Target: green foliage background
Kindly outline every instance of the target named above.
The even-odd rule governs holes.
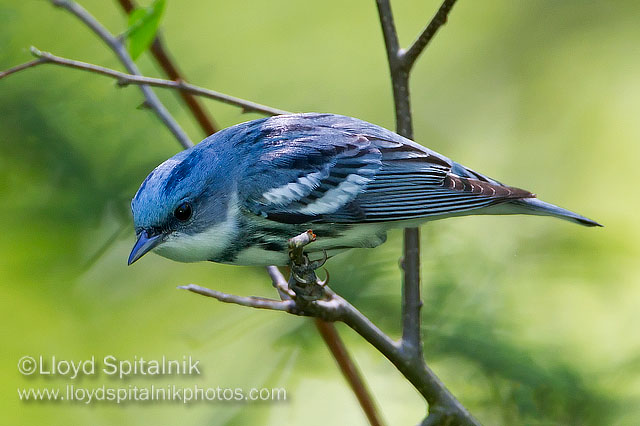
[[[635,172],[640,156],[640,8],[637,1],[458,1],[449,22],[417,64],[412,81],[416,141],[498,179],[534,191],[545,200],[576,210],[607,225],[602,229],[585,229],[562,221],[533,217],[472,217],[435,222],[423,227],[424,329],[428,361],[449,387],[483,423],[495,425],[640,425],[639,202]],[[206,264],[177,264],[153,255],[128,268],[125,261],[134,238],[127,203],[150,169],[180,149],[150,111],[136,109],[143,99],[137,88],[115,89],[112,79],[46,65],[0,81],[0,190],[2,194],[0,260],[2,343],[0,347],[0,411],[6,425],[298,424],[366,424],[358,406],[309,320],[220,304],[176,290],[177,285],[193,282],[232,293],[274,295],[263,269]],[[326,111],[355,116],[390,128],[394,127],[389,79],[375,5],[371,0],[310,2],[285,0],[238,2],[194,0],[167,2],[162,28],[170,49],[193,83],[292,111]],[[65,386],[69,379],[22,377],[15,368],[21,355],[39,355],[78,360],[92,356],[195,357],[204,368],[202,377],[115,380],[84,377],[77,386],[125,386],[145,383],[232,387],[286,387],[289,399],[279,403],[124,404],[25,403],[17,400],[16,387]],[[28,46],[119,69],[113,55],[73,17],[40,0],[0,0],[0,70],[29,59]],[[378,249],[353,251],[330,261],[332,286],[394,336],[399,334],[399,231]],[[383,357],[344,327],[339,326],[390,425],[415,424],[424,414],[423,401]],[[401,41],[406,46],[435,11],[438,1],[393,1]],[[86,0],[81,2],[116,34],[125,30],[127,20],[113,1]],[[157,91],[195,141],[202,135],[173,92]],[[206,105],[222,127],[258,117],[212,101]],[[137,60],[146,75],[160,75],[146,53]],[[101,254],[101,247],[115,235],[115,243]]]

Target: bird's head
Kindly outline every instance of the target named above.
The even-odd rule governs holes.
[[[152,250],[165,257],[179,261],[189,261],[210,260],[226,244],[235,230],[234,221],[230,212],[233,202],[233,194],[228,173],[222,169],[215,152],[205,146],[198,146],[179,153],[161,164],[148,175],[138,190],[132,201],[131,206],[137,239],[128,260],[130,265],[148,252]]]

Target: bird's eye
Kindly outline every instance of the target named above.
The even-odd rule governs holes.
[[[182,221],[186,221],[191,217],[192,213],[192,208],[190,203],[186,202],[184,202],[177,207],[174,212],[174,216],[179,220]]]

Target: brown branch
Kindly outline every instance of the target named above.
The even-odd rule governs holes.
[[[157,34],[150,47],[150,51],[158,64],[163,70],[170,80],[177,81],[185,81],[185,79],[175,63],[171,59],[169,54],[162,41],[161,35]],[[179,94],[196,120],[199,124],[206,136],[213,134],[218,130],[216,123],[193,94],[185,91],[178,91]],[[136,8],[135,4],[130,0],[118,0],[119,4],[128,15]]]
[[[440,424],[452,422],[464,425],[475,425],[479,424],[450,392],[425,363],[422,351],[421,324],[420,312],[422,304],[420,293],[420,234],[418,228],[407,228],[404,232],[403,257],[402,262],[403,273],[402,310],[403,332],[399,350],[407,357],[407,364],[399,368],[410,381],[412,376],[417,374],[420,379],[417,384],[413,382],[429,404],[429,413],[422,424]],[[391,78],[395,109],[397,133],[413,140],[413,127],[410,102],[409,79],[411,69],[417,58],[432,39],[436,32],[446,21],[455,0],[444,0],[438,11],[409,49],[405,51],[400,48],[396,29],[389,0],[377,0],[378,11],[385,44]]]
[[[212,99],[232,105],[241,107],[243,111],[256,112],[268,115],[273,115],[288,114],[289,112],[228,95],[183,82],[179,82],[125,73],[115,70],[97,65],[74,60],[57,56],[48,52],[43,52],[32,46],[31,53],[39,59],[15,67],[0,74],[0,78],[18,71],[40,65],[47,64],[53,64],[90,72],[116,79],[119,86],[133,85],[150,86],[166,88],[192,93],[196,95]]]
[[[196,285],[191,285],[178,287],[183,289],[227,303],[232,303],[248,307],[286,312],[294,315],[312,317],[332,322],[339,321],[346,324],[384,355],[431,404],[431,413],[435,416],[440,416],[445,419],[454,419],[459,422],[451,424],[478,425],[460,404],[449,393],[433,372],[426,365],[422,360],[416,360],[412,353],[405,351],[401,344],[392,340],[351,304],[338,295],[328,290],[324,299],[315,300],[307,303],[297,299],[280,300],[238,296],[223,293]],[[287,283],[275,267],[268,268],[273,280],[278,282],[278,287]]]
[[[315,318],[314,323],[337,363],[343,375],[349,384],[365,414],[371,426],[379,426],[383,425],[380,415],[367,387],[363,380],[359,371],[350,356],[343,341],[342,341],[334,324]]]

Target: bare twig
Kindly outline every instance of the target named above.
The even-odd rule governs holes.
[[[449,13],[457,0],[445,0],[429,23],[425,27],[422,32],[405,52],[402,56],[402,60],[405,68],[411,69],[416,60],[432,39],[436,33],[447,21]]]
[[[70,0],[51,0],[52,4],[68,11],[78,18],[107,44],[116,55],[125,68],[130,74],[141,75],[140,72],[123,45],[119,39],[113,35],[86,10],[81,6],[75,2]],[[144,95],[147,104],[156,114],[165,125],[174,135],[183,147],[188,148],[194,145],[184,131],[168,111],[149,86],[141,85],[140,89]]]
[[[6,70],[0,72],[0,79],[1,79],[15,73],[43,64],[43,63],[47,61],[41,58],[37,58],[37,59],[21,64]]]
[[[422,352],[421,323],[420,311],[422,304],[420,293],[420,234],[418,228],[407,228],[404,232],[404,241],[402,267],[404,271],[402,312],[403,332],[399,350],[410,366],[401,372],[418,387],[411,377],[417,374],[420,379],[418,389],[429,403],[429,414],[422,424],[442,424],[452,421],[456,424],[477,425],[478,423],[447,389],[425,363]],[[416,40],[407,51],[400,48],[397,33],[389,0],[377,0],[378,11],[384,39],[392,82],[395,109],[397,132],[401,135],[413,140],[413,128],[410,102],[409,79],[411,69],[417,58],[431,40],[437,31],[446,21],[455,0],[445,0],[435,15]]]
[[[416,358],[422,358],[421,319],[420,313],[422,305],[420,285],[420,232],[419,228],[406,228],[404,231],[403,248],[403,257],[401,263],[404,272],[403,276],[402,297],[402,320],[403,326],[402,343],[406,350],[413,352]]]
[[[135,85],[160,87],[189,92],[196,95],[212,99],[232,105],[241,107],[244,111],[255,112],[270,115],[288,114],[289,112],[235,97],[180,81],[179,82],[125,73],[115,70],[97,65],[61,57],[48,52],[43,52],[32,46],[31,53],[39,59],[18,66],[4,72],[7,75],[14,73],[16,68],[21,68],[16,71],[18,71],[39,65],[48,64],[53,64],[95,73],[116,79],[119,86]],[[1,73],[0,78],[5,77]]]
[[[251,307],[255,308],[282,311],[294,313],[295,309],[295,302],[291,300],[279,300],[255,297],[245,297],[229,294],[206,288],[200,286],[195,284],[190,284],[185,286],[178,286],[179,289],[187,290],[204,296],[210,297],[222,302],[236,304],[243,306]]]
[[[206,136],[213,134],[217,131],[217,126],[214,120],[201,104],[198,99],[188,92],[179,90],[179,94],[204,132]],[[172,61],[168,52],[164,46],[161,35],[157,34],[151,45],[150,50],[156,61],[171,80],[176,81],[185,81],[176,64]],[[133,1],[129,0],[118,0],[119,4],[127,14],[130,14],[136,7]]]
[[[391,8],[389,0],[377,0],[378,12],[381,24],[392,81],[392,85],[394,98],[397,132],[406,137],[412,139],[413,133],[410,106],[409,90],[408,85],[409,71],[402,66],[402,52],[400,48]]]

